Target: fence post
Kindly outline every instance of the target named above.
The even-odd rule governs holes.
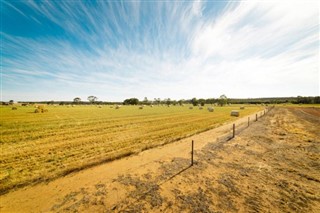
[[[258,115],[256,113],[256,121],[258,121]]]
[[[250,117],[248,117],[248,126],[249,128],[250,121]]]
[[[191,166],[193,166],[193,161],[194,147],[194,141],[192,140],[191,154]]]
[[[233,139],[235,136],[235,124],[233,124]]]

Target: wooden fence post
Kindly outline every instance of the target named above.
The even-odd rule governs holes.
[[[258,121],[258,115],[256,113],[256,121]]]
[[[191,154],[191,166],[193,166],[193,161],[194,147],[194,141],[192,140]]]
[[[249,128],[250,121],[250,117],[248,117],[248,126]]]
[[[235,136],[235,124],[233,124],[233,139]]]

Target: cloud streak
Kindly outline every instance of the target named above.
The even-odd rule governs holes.
[[[3,4],[4,10],[4,27],[1,35],[3,42],[2,62],[3,99],[30,100],[71,100],[76,96],[80,96],[84,99],[89,95],[96,95],[102,100],[122,100],[129,97],[168,98],[216,97],[224,93],[230,97],[296,96],[301,95],[319,95],[319,9],[319,3],[315,1],[300,2],[278,1],[259,2],[255,1],[231,2],[213,4],[207,1],[181,2],[149,2],[141,1],[107,2],[103,1],[89,2],[41,2],[33,1],[12,3],[7,1]],[[27,36],[22,32],[5,29],[17,15],[21,15],[27,20],[36,23],[46,31],[35,36]]]

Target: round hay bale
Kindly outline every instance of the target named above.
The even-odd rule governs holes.
[[[239,117],[240,114],[238,110],[232,110],[230,115],[232,116]]]
[[[35,113],[40,113],[40,111],[37,107],[34,112]]]
[[[17,110],[17,107],[12,107],[12,110]]]
[[[242,110],[246,108],[243,106],[240,107],[241,111]]]
[[[139,109],[143,109],[145,107],[143,106],[139,106]]]
[[[203,108],[204,107],[199,107],[199,110],[202,110]]]
[[[190,105],[189,109],[193,109],[192,105],[191,107]]]
[[[122,106],[118,105],[114,108],[116,109],[120,109],[121,107]]]
[[[214,108],[213,107],[209,107],[207,108],[209,112],[214,112]]]

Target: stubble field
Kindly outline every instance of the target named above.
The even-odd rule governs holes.
[[[230,110],[239,109],[239,105],[225,107],[215,107],[215,112],[208,112],[206,105],[201,111],[196,106],[192,110],[187,106],[177,106],[167,107],[163,106],[147,107],[140,109],[136,106],[124,106],[120,109],[116,109],[109,106],[104,106],[100,108],[96,106],[77,106],[73,107],[59,106],[47,106],[48,112],[44,113],[34,113],[34,106],[18,107],[18,110],[13,110],[9,107],[0,107],[1,119],[1,139],[0,144],[1,148],[0,165],[0,195],[14,188],[56,178],[66,174],[108,161],[139,152],[143,150],[169,143],[219,126],[226,122],[238,119],[230,116]],[[263,109],[263,106],[246,106],[239,116],[243,117]]]

